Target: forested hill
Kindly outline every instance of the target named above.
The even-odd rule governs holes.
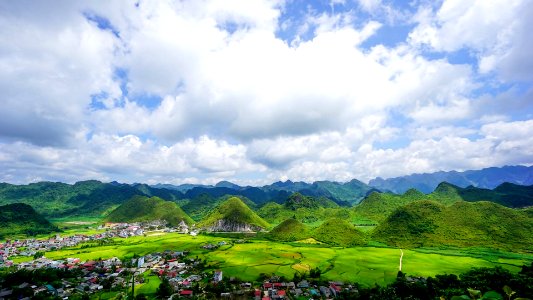
[[[68,184],[56,182],[45,182],[33,183],[26,185],[15,185],[4,183],[0,184],[0,204],[21,203],[29,204],[38,212],[48,217],[81,216],[100,216],[105,212],[123,203],[135,195],[152,196],[158,196],[167,200],[181,199],[183,196],[180,192],[171,190],[164,190],[152,188],[146,185],[134,185],[111,183],[104,183],[94,180],[89,181],[84,181],[73,184]]]
[[[35,211],[31,206],[20,203],[16,203],[0,206],[0,239],[22,234],[25,235],[33,235],[54,232],[59,232],[59,229]]]
[[[446,182],[441,182],[432,193],[426,195],[415,189],[411,189],[402,194],[384,193],[374,192],[366,198],[357,206],[352,209],[357,216],[379,222],[383,220],[396,209],[407,204],[423,200],[431,200],[446,205],[450,205],[456,202],[471,202],[488,201],[512,208],[521,208],[533,206],[533,186],[522,186],[509,183],[505,183],[492,190],[473,187],[462,188]]]

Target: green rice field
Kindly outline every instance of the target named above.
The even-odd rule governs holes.
[[[201,248],[202,245],[223,241],[230,242],[234,239],[228,237],[200,235],[195,237],[174,233],[158,233],[144,237],[134,237],[126,239],[116,239],[114,244],[84,248],[65,249],[46,253],[46,257],[53,259],[76,257],[84,260],[115,257],[124,258],[167,250],[190,250],[192,258],[196,256],[206,260],[209,268],[223,270],[225,276],[237,277],[243,280],[255,281],[261,273],[274,274],[291,278],[295,272],[306,272],[311,268],[320,267],[323,279],[357,282],[365,286],[384,285],[394,281],[399,267],[400,250],[386,247],[359,247],[349,248],[331,247],[321,244],[271,242],[257,239],[250,239],[245,243],[230,244],[211,251]],[[512,271],[518,271],[521,265],[533,262],[533,254],[508,253],[485,249],[428,249],[404,250],[402,271],[413,276],[433,276],[437,274],[451,273],[458,274],[468,270],[473,267],[486,267],[501,266]]]

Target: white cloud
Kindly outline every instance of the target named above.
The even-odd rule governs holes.
[[[360,1],[359,5],[371,18],[362,20],[359,9],[337,12],[309,10],[302,20],[282,19],[283,1],[169,1],[140,1],[138,6],[125,2],[93,3],[76,2],[57,7],[41,4],[0,3],[0,156],[1,180],[20,182],[46,179],[71,181],[89,179],[179,183],[186,181],[210,183],[224,179],[256,184],[286,178],[309,181],[323,179],[348,180],[352,178],[367,180],[375,176],[393,176],[416,172],[476,168],[505,164],[531,164],[533,108],[531,104],[532,53],[527,36],[531,28],[531,3],[524,1],[477,1],[472,4],[447,0],[437,9],[421,7],[410,23],[415,26],[408,39],[394,47],[380,45],[369,48],[365,43],[404,17],[385,21],[381,15],[401,12],[378,1]],[[446,53],[467,49],[477,58],[478,63],[453,64],[446,58],[427,56],[428,50]],[[304,25],[292,42],[280,38],[278,30],[289,21]],[[350,4],[334,0],[334,8]],[[91,103],[94,94],[101,103]],[[117,67],[126,75],[116,74]]]
[[[533,76],[531,62],[533,58],[529,43],[529,34],[533,26],[533,5],[530,1],[518,0],[508,1],[504,0],[490,1],[479,0],[471,2],[456,0],[446,0],[435,13],[428,7],[420,9],[415,19],[419,24],[409,35],[411,43],[418,45],[427,45],[437,51],[456,51],[466,47],[476,54],[479,60],[479,70],[482,74],[497,71],[505,81],[516,80],[532,81]]]

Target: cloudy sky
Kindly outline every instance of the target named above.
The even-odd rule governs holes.
[[[91,179],[154,183],[212,183],[225,179],[242,184],[261,184],[281,180],[360,180],[442,170],[460,170],[533,163],[533,1],[523,0],[406,0],[342,0],[324,1],[276,0],[160,1],[0,1],[0,182],[24,183],[45,180],[69,182]]]

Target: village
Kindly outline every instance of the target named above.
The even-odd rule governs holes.
[[[298,282],[286,281],[276,276],[264,279],[262,283],[242,282],[235,278],[224,278],[222,270],[204,271],[205,267],[200,260],[186,258],[188,252],[167,250],[163,252],[150,254],[128,261],[122,261],[116,257],[98,261],[82,261],[76,258],[69,258],[65,260],[51,260],[44,257],[15,265],[18,270],[30,270],[45,269],[66,270],[79,274],[74,278],[63,278],[58,282],[39,285],[35,285],[31,280],[20,283],[16,288],[3,288],[0,292],[0,299],[18,299],[21,292],[25,295],[29,295],[26,300],[38,295],[47,295],[67,299],[74,295],[87,295],[96,294],[104,290],[121,291],[125,294],[130,293],[132,277],[136,286],[145,283],[146,278],[143,274],[155,275],[162,280],[167,280],[171,287],[173,293],[166,298],[185,297],[194,297],[201,294],[206,295],[211,295],[218,298],[267,300],[272,299],[293,299],[301,296],[318,299],[323,298],[327,299],[338,296],[342,291],[357,292],[356,288],[341,282],[329,282],[328,285],[317,286],[304,279]]]
[[[38,295],[64,299],[78,298],[82,295],[95,295],[107,291],[118,291],[126,295],[131,292],[132,280],[138,287],[154,276],[170,285],[170,295],[166,298],[184,297],[195,298],[201,295],[209,295],[220,298],[256,299],[266,300],[270,299],[321,298],[334,298],[343,291],[352,293],[358,291],[355,287],[339,282],[328,282],[321,285],[313,284],[305,279],[291,281],[275,276],[261,279],[255,282],[243,282],[236,278],[225,278],[222,270],[213,270],[213,266],[207,266],[201,259],[187,257],[188,251],[167,250],[129,259],[122,260],[116,257],[105,259],[83,261],[78,258],[69,258],[57,260],[46,258],[46,252],[76,246],[109,241],[113,238],[125,238],[142,235],[149,231],[172,232],[194,235],[199,233],[193,229],[189,229],[184,223],[176,227],[168,227],[165,222],[155,221],[140,223],[107,223],[98,227],[102,232],[91,235],[76,234],[71,236],[56,236],[44,239],[7,240],[0,244],[0,268],[8,268],[16,270],[52,272],[62,278],[53,282],[36,283],[29,278],[23,282],[17,282],[17,286],[6,286],[0,281],[0,299],[28,299]],[[205,244],[200,247],[209,250],[213,250],[230,243],[244,243],[243,239],[228,242],[222,241],[215,244]],[[20,257],[33,257],[32,260],[16,263],[11,258]]]

